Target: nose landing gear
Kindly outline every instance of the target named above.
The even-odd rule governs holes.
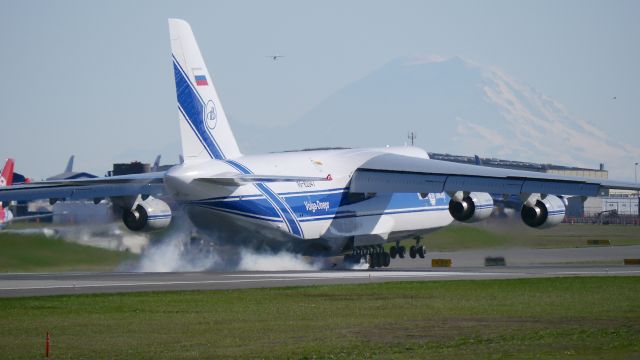
[[[417,257],[421,258],[425,258],[426,254],[426,251],[423,245],[420,244],[421,239],[419,237],[415,237],[416,243],[409,248],[409,255],[413,260]],[[406,247],[399,244],[399,242],[396,242],[396,245],[390,247],[390,255],[393,260],[396,256],[400,258],[404,258],[406,253]]]
[[[406,247],[402,246],[400,246],[398,242],[397,242],[395,246],[391,246],[390,249],[390,254],[391,258],[395,259],[397,257],[396,256],[400,258],[404,258],[406,253]]]
[[[410,247],[410,257],[414,260],[417,256],[421,258],[425,258],[426,250],[425,252],[424,246],[420,245],[415,245]]]

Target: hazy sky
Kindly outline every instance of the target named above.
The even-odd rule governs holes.
[[[179,145],[176,103],[169,48],[167,18],[178,17],[190,22],[233,126],[234,121],[250,124],[267,123],[282,128],[282,138],[270,141],[286,141],[287,127],[333,92],[395,58],[423,54],[464,57],[481,64],[495,66],[566,105],[569,110],[606,131],[617,140],[638,145],[640,102],[640,1],[384,1],[16,1],[0,0],[0,22],[2,62],[0,69],[0,157],[15,157],[17,171],[39,179],[62,171],[69,155],[76,154],[76,169],[104,173],[113,161],[151,160],[161,152],[165,161],[176,162]],[[287,56],[275,63],[264,56],[276,53]],[[430,149],[418,139],[417,145]],[[241,147],[243,134],[237,134]]]

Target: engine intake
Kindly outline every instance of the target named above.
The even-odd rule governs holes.
[[[521,217],[524,223],[530,227],[543,229],[555,226],[561,223],[564,218],[566,209],[565,204],[560,198],[552,195],[548,195],[543,199],[538,199],[534,205],[530,206],[525,203],[522,207],[521,212]]]
[[[150,197],[139,203],[132,209],[124,209],[122,218],[125,225],[130,231],[153,231],[166,228],[171,222],[172,215],[170,207],[163,201],[152,197]]]
[[[463,193],[458,193],[454,195],[449,203],[449,212],[454,219],[461,222],[470,223],[481,221],[489,217],[493,210],[493,200],[489,193],[480,193],[472,192],[466,195]]]

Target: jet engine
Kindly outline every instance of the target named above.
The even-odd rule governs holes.
[[[449,212],[454,219],[461,222],[471,223],[483,220],[489,217],[493,210],[493,200],[490,194],[474,192],[469,193],[457,192],[451,197],[451,201],[449,203]]]
[[[521,217],[524,223],[530,227],[543,229],[558,225],[564,219],[566,207],[562,199],[552,195],[547,196],[536,200],[535,204],[531,205],[527,203],[523,204],[521,211]]]
[[[171,222],[172,215],[170,207],[163,201],[149,196],[146,200],[138,202],[132,209],[125,209],[122,216],[125,226],[132,231],[153,231],[166,228]]]
[[[1,210],[0,213],[2,215],[0,219],[0,223],[6,223],[10,222],[13,218],[14,217],[12,211],[8,209],[0,209]]]

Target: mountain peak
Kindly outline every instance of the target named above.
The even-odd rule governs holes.
[[[500,69],[484,66],[458,56],[419,55],[394,60],[361,79],[351,83],[325,99],[290,128],[293,148],[327,146],[372,147],[406,143],[406,131],[415,131],[418,136],[416,145],[433,152],[460,154],[479,154],[483,156],[525,161],[584,167],[594,167],[604,162],[616,177],[631,177],[628,165],[640,156],[640,147],[615,141],[603,131],[570,113],[564,106],[532,87],[518,81]]]

